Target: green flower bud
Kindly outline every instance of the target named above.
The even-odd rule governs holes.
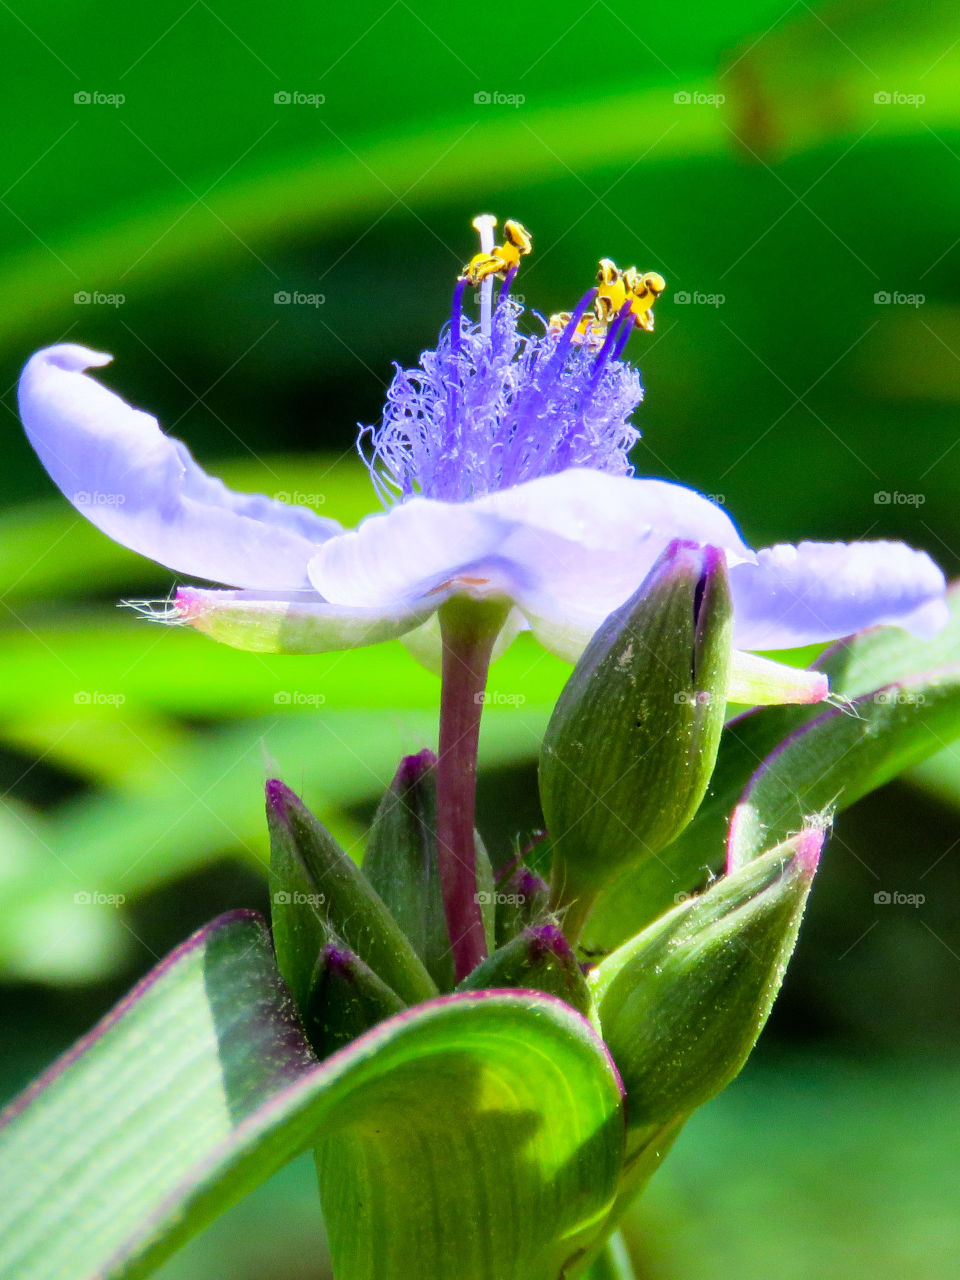
[[[588,899],[625,867],[653,857],[688,824],[702,800],[714,767],[723,722],[731,649],[732,615],[723,553],[677,540],[660,556],[636,594],[604,622],[580,659],[560,697],[545,735],[540,762],[541,801],[554,851],[555,900],[562,905],[581,897]]]
[[[408,1004],[434,998],[438,990],[407,938],[367,878],[296,795],[278,779],[267,782],[267,815],[271,844],[271,870],[272,922],[278,965],[300,1009],[306,1007],[318,953],[330,942],[339,938],[356,953]]]
[[[381,802],[373,823],[363,863],[364,872],[409,940],[441,991],[450,991],[454,984],[453,958],[447,929],[437,857],[437,798],[436,755],[428,749],[404,758]],[[489,950],[492,946],[494,913],[493,872],[479,833],[475,833],[478,896]]]
[[[304,1029],[318,1057],[322,1059],[344,1046],[375,1025],[406,1007],[393,990],[388,986],[354,953],[340,944],[330,942],[321,951],[313,975],[310,993],[303,1015]]]
[[[588,979],[604,1036],[624,1080],[631,1126],[656,1126],[685,1115],[720,1091],[741,1070],[769,1014],[793,949],[824,839],[823,830],[810,828],[716,883],[701,896],[688,898],[604,960]]]
[[[531,988],[559,997],[586,1016],[590,1013],[591,999],[589,990],[572,948],[560,928],[553,923],[529,928],[481,962],[457,988],[458,992],[491,989]]]

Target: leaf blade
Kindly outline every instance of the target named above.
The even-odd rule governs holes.
[[[474,1217],[484,1202],[509,1223],[493,1271],[484,1269],[490,1252],[478,1246],[472,1259],[460,1249],[461,1276],[552,1277],[583,1236],[596,1232],[614,1196],[623,1143],[622,1094],[604,1049],[583,1020],[558,1002],[524,992],[440,999],[392,1018],[321,1065],[310,1055],[276,971],[266,930],[259,917],[242,911],[213,921],[168,958],[80,1044],[7,1111],[0,1135],[0,1156],[10,1190],[0,1205],[0,1269],[8,1280],[79,1280],[144,1276],[189,1236],[299,1152],[316,1145],[318,1133],[364,1161],[359,1171],[379,1166],[404,1123],[443,1139],[423,1148],[419,1184],[402,1165],[378,1184],[382,1231],[369,1233],[377,1254],[372,1273],[340,1268],[339,1275],[405,1276],[409,1263],[410,1231],[423,1229],[422,1191],[448,1166],[449,1117],[440,1117],[429,1075],[460,1080],[473,1109],[454,1112],[465,1136],[463,1151],[483,1151]],[[458,1192],[469,1188],[474,1166],[454,1161]],[[355,1240],[359,1221],[352,1211],[348,1226]],[[509,1120],[506,1128],[490,1123],[494,1114]]]

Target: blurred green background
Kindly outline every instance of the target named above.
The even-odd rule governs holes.
[[[474,250],[469,219],[483,209],[524,220],[536,237],[517,290],[542,313],[569,306],[588,284],[601,254],[668,276],[653,338],[633,340],[647,389],[637,470],[684,480],[726,503],[751,541],[895,536],[929,549],[952,577],[960,570],[957,505],[960,488],[960,23],[947,3],[746,3],[648,7],[543,3],[487,11],[424,0],[331,6],[162,0],[149,7],[43,0],[0,6],[4,146],[0,166],[0,385],[5,411],[0,526],[0,920],[5,1095],[81,1033],[147,967],[203,920],[234,905],[265,905],[260,781],[272,761],[353,848],[399,754],[434,742],[437,685],[398,645],[332,657],[276,659],[237,653],[116,611],[117,598],[165,597],[172,575],[107,542],[54,494],[16,423],[15,379],[32,349],[67,339],[115,353],[105,379],[186,441],[206,466],[243,489],[296,495],[350,524],[376,503],[352,448],[357,422],[376,422],[392,359],[409,363],[436,337],[458,267]],[[958,1123],[960,752],[949,751],[844,815],[831,843],[786,988],[752,1065],[729,1091],[694,1118],[630,1224],[638,1274],[656,1280],[955,1277],[960,1243]],[[312,1169],[301,1161],[165,1266],[164,1279],[324,1276]],[[480,818],[500,857],[538,823],[531,761],[565,669],[523,641],[494,670],[494,686],[527,698],[487,713]],[[875,904],[879,890],[924,895],[922,908]],[[84,903],[95,892],[124,898],[120,906]]]

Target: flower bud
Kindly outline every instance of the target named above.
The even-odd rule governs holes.
[[[719,881],[701,896],[687,899],[605,959],[588,979],[605,1039],[624,1080],[631,1126],[660,1125],[687,1114],[721,1090],[742,1068],[767,1019],[794,947],[824,838],[822,829],[810,828]]]
[[[321,950],[313,975],[310,992],[303,1014],[304,1029],[318,1057],[323,1059],[350,1042],[381,1021],[401,1011],[405,1006],[396,993],[350,950],[341,944],[330,942]]]
[[[653,857],[689,823],[704,796],[715,762],[724,715],[731,646],[732,614],[723,552],[677,540],[661,555],[635,595],[606,619],[591,641],[562,692],[546,732],[540,760],[540,786],[543,809],[554,850],[554,877],[560,903],[595,893],[625,867]]]
[[[271,870],[272,922],[278,965],[300,1009],[305,1008],[317,955],[336,936],[358,955],[408,1004],[435,997],[438,990],[407,938],[367,878],[296,795],[278,779],[267,782],[267,815],[271,844]]]
[[[441,991],[450,991],[454,984],[453,961],[443,902],[437,855],[437,802],[436,755],[427,749],[402,759],[395,776],[383,798],[373,822],[363,864],[363,872],[391,912]],[[492,942],[495,903],[492,868],[479,834],[475,834],[477,890],[489,951]]]
[[[520,865],[496,893],[496,916],[497,944],[502,946],[528,926],[546,923],[549,912],[549,887],[541,877],[524,865]]]
[[[585,979],[571,947],[561,929],[555,923],[529,927],[483,961],[457,987],[458,991],[528,988],[542,991],[562,999],[587,1017],[590,1011],[591,997]]]

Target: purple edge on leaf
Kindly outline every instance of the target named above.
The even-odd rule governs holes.
[[[799,725],[770,752],[753,773],[733,809],[728,832],[726,869],[727,875],[737,868],[734,859],[734,852],[742,821],[740,814],[741,806],[748,801],[755,789],[781,756],[806,734],[839,717],[855,715],[857,706],[872,704],[878,693],[893,689],[907,689],[928,683],[934,676],[952,673],[960,674],[960,663],[943,665],[906,679],[892,681],[865,692],[841,707],[832,707]],[[799,846],[795,857],[803,857]],[[752,715],[757,713],[752,711],[744,715]]]
[[[290,1058],[291,1079],[255,1109],[261,1124],[264,1108],[270,1109],[314,1072],[335,1072],[343,1062],[357,1055],[371,1054],[403,1024],[420,1019],[426,1010],[439,1010],[451,1004],[477,1005],[492,999],[510,998],[510,1002],[528,1006],[549,1006],[588,1037],[606,1061],[618,1087],[621,1099],[626,1098],[619,1072],[606,1046],[585,1018],[560,999],[525,989],[505,988],[445,995],[412,1007],[384,1021],[320,1063],[315,1058],[301,1033],[288,997],[276,1012],[293,1039],[284,1038]],[[203,926],[159,962],[84,1036],[62,1055],[0,1113],[0,1128],[12,1122],[90,1048],[162,978],[193,952],[204,947],[214,935],[234,925],[244,923],[256,927],[268,938],[266,922],[258,912],[247,909],[237,909],[223,914]],[[278,990],[287,993],[278,973],[276,979]],[[251,1114],[238,1124],[238,1129],[253,1121]]]
[[[104,1015],[98,1023],[58,1058],[0,1113],[0,1129],[15,1119],[33,1099],[53,1083],[109,1030],[137,1002],[153,988],[156,983],[193,952],[203,947],[215,934],[232,925],[243,922],[258,928],[269,942],[269,934],[266,923],[260,913],[251,909],[239,908],[225,913],[204,925],[176,947],[134,985],[128,993]],[[296,1024],[290,1019],[291,1030]],[[277,974],[278,983],[283,983]],[[305,1039],[302,1047],[307,1048]]]

